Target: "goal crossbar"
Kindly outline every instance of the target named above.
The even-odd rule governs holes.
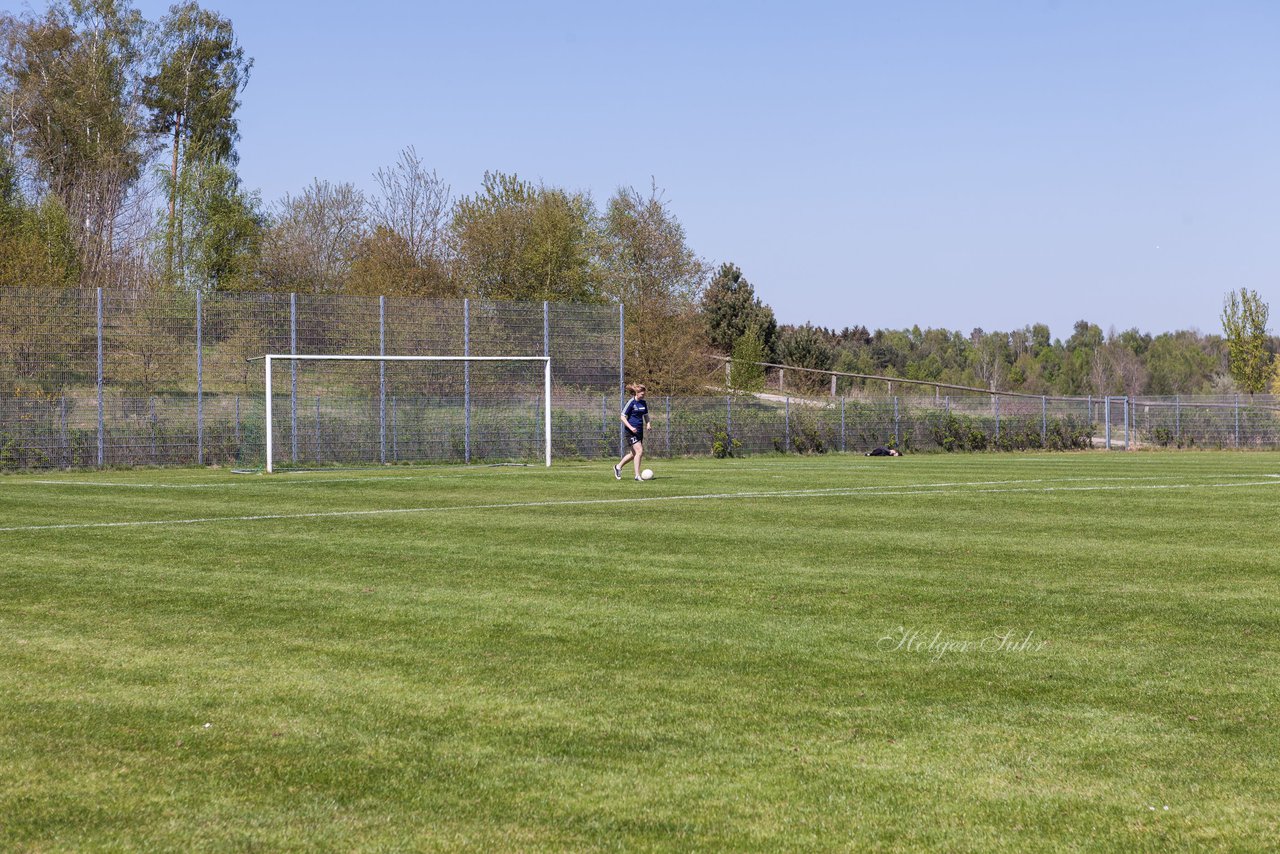
[[[551,466],[551,358],[546,356],[412,356],[358,355],[276,354],[265,354],[245,361],[263,361],[265,378],[265,469],[268,474],[273,472],[273,426],[272,364],[274,360],[287,361],[327,361],[422,362],[542,362],[544,367],[544,446],[545,466]]]

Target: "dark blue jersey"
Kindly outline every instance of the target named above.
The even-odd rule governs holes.
[[[633,398],[625,405],[622,415],[632,427],[639,429],[643,429],[647,416],[648,410],[646,402],[643,400]]]

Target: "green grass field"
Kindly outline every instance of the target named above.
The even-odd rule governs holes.
[[[937,850],[960,851],[1264,849],[1280,843],[1280,454],[1088,454],[658,460],[653,483],[614,482],[606,463],[562,463],[553,468],[426,468],[256,476],[193,469],[29,474],[0,478],[0,850]]]

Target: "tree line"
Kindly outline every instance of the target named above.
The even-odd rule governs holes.
[[[1152,334],[1135,329],[1104,331],[1099,325],[1080,319],[1066,339],[1052,338],[1048,325],[1037,323],[1010,331],[927,329],[875,329],[859,325],[838,330],[814,325],[781,325],[736,264],[721,264],[700,303],[709,342],[715,351],[733,357],[732,383],[742,389],[762,388],[764,373],[751,365],[763,362],[828,371],[908,379],[1002,391],[1065,396],[1214,394],[1280,392],[1280,340],[1267,331],[1268,307],[1256,292],[1244,290],[1227,294],[1222,315],[1224,336],[1189,330]],[[828,376],[798,374],[787,378],[789,385],[816,390],[829,386]],[[853,384],[841,379],[841,388]]]
[[[1256,295],[1235,310],[1253,337],[1229,336],[1183,331],[1152,336],[1134,329],[1116,333],[1081,320],[1066,341],[1052,339],[1043,323],[1003,332],[781,326],[736,265],[725,263],[716,271],[689,247],[684,230],[659,188],[622,187],[601,205],[589,195],[499,172],[485,173],[479,190],[459,196],[408,146],[395,162],[372,172],[374,191],[321,179],[267,204],[237,174],[238,110],[253,67],[230,20],[191,1],[175,5],[158,21],[148,21],[126,0],[55,0],[44,13],[0,14],[0,91],[5,117],[0,133],[0,286],[104,286],[137,293],[259,291],[622,303],[626,310],[627,372],[668,391],[692,391],[717,380],[710,353],[736,356],[734,384],[747,389],[759,380],[747,366],[759,361],[1047,394],[1174,394],[1261,388],[1274,378],[1275,339],[1257,337]],[[1233,374],[1250,358],[1254,373]]]

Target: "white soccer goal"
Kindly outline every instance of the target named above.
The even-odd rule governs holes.
[[[267,354],[249,361],[264,360],[265,434],[265,471],[272,474],[274,468],[274,459],[273,380],[272,371],[274,362],[287,362],[295,364],[299,362],[371,362],[384,363],[379,367],[380,373],[387,363],[421,362],[428,363],[461,363],[469,378],[469,369],[472,363],[543,363],[542,394],[540,403],[543,419],[542,427],[545,464],[551,466],[551,359],[544,356],[418,356],[286,354]],[[470,424],[470,400],[466,402],[468,425]]]

